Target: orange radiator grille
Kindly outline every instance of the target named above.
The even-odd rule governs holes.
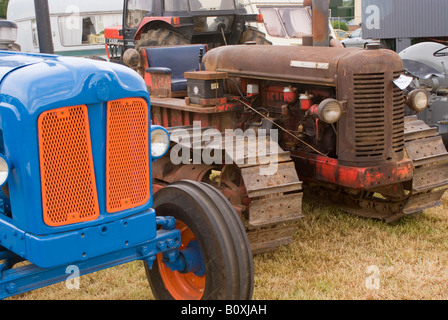
[[[81,222],[93,220],[99,216],[99,210],[91,146],[87,107],[82,105],[53,110],[42,113],[39,117],[38,122],[41,180],[44,222],[50,226],[61,226]]]
[[[150,194],[149,165],[149,128],[148,107],[145,101],[141,99],[123,99],[108,103],[107,118],[107,122],[106,185],[107,190],[106,195],[107,211],[111,213],[139,206],[144,204],[149,200]]]

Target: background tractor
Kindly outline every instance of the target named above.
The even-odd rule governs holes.
[[[399,54],[403,61],[405,69],[409,76],[414,79],[407,90],[412,90],[416,88],[424,89],[428,94],[430,98],[430,107],[417,114],[417,117],[433,128],[437,128],[438,132],[442,135],[445,145],[448,145],[448,46],[444,44],[433,42],[421,42],[405,49]],[[416,113],[411,110],[408,110],[409,113]]]
[[[105,29],[105,34],[110,60],[116,62],[120,62],[126,49],[147,46],[179,45],[190,44],[207,44],[208,48],[212,48],[223,45],[231,45],[250,41],[259,44],[271,44],[265,38],[263,33],[259,32],[256,28],[247,26],[251,22],[262,22],[262,16],[255,14],[247,14],[242,0],[125,0],[123,11],[123,25]]]

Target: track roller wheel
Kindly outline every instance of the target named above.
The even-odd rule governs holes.
[[[185,252],[186,259],[194,260],[191,264],[195,265],[194,271],[186,273],[171,270],[163,260],[160,253],[151,270],[145,262],[148,279],[156,299],[167,300],[244,300],[252,298],[254,275],[252,254],[246,233],[240,219],[230,203],[218,190],[204,183],[183,180],[171,184],[157,192],[154,196],[154,208],[159,216],[173,216],[177,222],[176,226],[181,232],[181,242],[180,253]]]

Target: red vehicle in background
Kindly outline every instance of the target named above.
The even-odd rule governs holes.
[[[149,46],[195,44],[206,44],[209,49],[220,46],[244,43],[250,41],[259,44],[271,44],[257,28],[246,26],[251,22],[262,22],[262,16],[255,14],[247,14],[242,0],[215,0],[211,1],[199,0],[184,0],[180,1],[168,0],[125,0],[123,11],[123,25],[107,28],[105,34],[108,57],[112,62],[121,62],[125,51],[130,48],[138,48],[142,46]]]

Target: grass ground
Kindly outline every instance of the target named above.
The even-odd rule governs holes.
[[[356,217],[332,208],[304,203],[305,218],[300,221],[294,242],[271,252],[255,256],[255,279],[254,300],[363,300],[376,299],[380,300],[429,299],[448,300],[448,194],[444,194],[442,206],[428,210],[417,216],[405,218],[391,224]],[[153,299],[146,278],[143,266],[139,261],[81,277],[79,290],[68,290],[64,282],[11,298],[13,300],[130,300]]]

